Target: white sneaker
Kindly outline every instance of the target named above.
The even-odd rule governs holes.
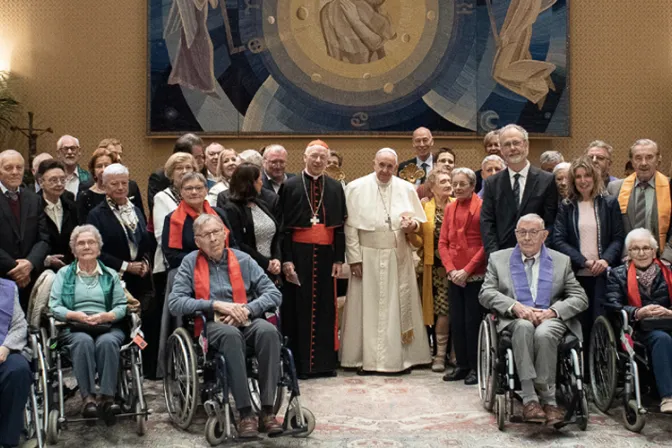
[[[672,397],[666,397],[661,400],[661,402],[660,411],[663,413],[672,414]]]

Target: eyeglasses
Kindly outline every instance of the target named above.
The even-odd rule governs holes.
[[[52,177],[54,178],[44,179],[44,182],[50,185],[56,185],[60,184],[65,185],[66,183],[66,177]]]
[[[506,142],[501,145],[503,148],[507,148],[507,149],[515,147],[518,148],[522,146],[524,142],[525,141],[519,140],[512,140]]]
[[[646,253],[650,252],[654,250],[654,248],[650,247],[632,247],[628,249],[629,252],[636,253]]]
[[[523,238],[527,237],[528,236],[531,238],[535,238],[541,234],[545,230],[528,230],[520,229],[515,231],[515,233],[518,237]]]
[[[275,160],[273,161],[268,161],[268,164],[271,166],[285,166],[286,162],[283,160]]]
[[[195,236],[200,238],[207,239],[212,239],[212,237],[218,238],[224,233],[224,229],[217,229],[210,232],[203,233]]]
[[[590,156],[592,161],[603,161],[610,160],[610,158],[606,156],[602,155],[594,155]]]
[[[192,186],[190,187],[183,187],[182,189],[187,192],[201,192],[206,188],[202,186]]]
[[[62,151],[66,153],[69,152],[75,152],[81,148],[78,146],[63,146],[59,149]]]
[[[98,241],[94,240],[80,240],[76,242],[76,246],[79,247],[93,246],[92,247],[98,246]]]

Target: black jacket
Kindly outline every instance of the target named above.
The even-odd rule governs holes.
[[[231,225],[231,231],[241,250],[247,253],[258,263],[260,267],[266,271],[269,263],[271,259],[276,259],[280,260],[280,240],[281,230],[279,225],[272,213],[263,201],[259,200],[254,200],[255,204],[272,219],[276,227],[276,232],[273,238],[271,246],[271,258],[268,258],[259,253],[256,248],[256,238],[254,224],[250,207],[241,203],[228,200],[223,209]]]
[[[281,213],[279,199],[279,195],[277,194],[271,189],[262,188],[258,198],[262,201],[268,210],[270,210],[277,223],[281,223]],[[226,209],[226,205],[229,201],[229,190],[225,190],[218,194],[216,206],[222,209]]]
[[[630,316],[630,320],[634,320],[634,313],[637,308],[628,304],[627,277],[627,265],[622,265],[612,269],[608,277],[606,298],[606,302],[613,305],[621,305]],[[670,308],[670,299],[667,285],[661,272],[653,282],[650,295],[648,295],[640,285],[639,290],[642,303],[642,307],[653,304],[661,305],[666,308]],[[664,268],[669,270],[669,267]]]
[[[558,204],[558,195],[554,177],[552,174],[545,172],[534,166],[530,166],[520,204],[518,205],[514,197],[508,168],[490,177],[483,182],[484,191],[480,225],[485,250],[487,254],[503,249],[514,247],[517,243],[514,231],[520,217],[532,213],[539,215],[545,222],[546,229],[552,233],[552,227],[555,221]]]
[[[96,193],[89,189],[78,196],[76,201],[78,217],[79,222],[83,223],[87,222],[88,213],[99,204],[104,201],[105,195],[104,193]],[[141,211],[143,217],[146,222],[146,216],[144,212],[143,200],[138,186],[136,182],[130,179],[129,186],[128,196],[136,207]]]
[[[623,245],[625,237],[619,204],[616,197],[598,196],[595,200],[594,205],[598,228],[598,250],[600,259],[605,259],[612,267],[620,265]],[[569,202],[561,201],[553,230],[552,243],[554,249],[569,256],[575,271],[585,267],[586,258],[580,253],[580,238],[578,226],[579,220],[578,205],[576,201]]]
[[[44,261],[50,250],[49,243],[49,234],[47,224],[47,217],[44,212],[39,195],[23,187],[19,192],[20,210],[20,219],[18,223],[12,212],[7,199],[4,194],[0,194],[0,276],[7,279],[7,273],[17,265],[16,259],[28,259],[34,267],[30,277],[35,279],[43,269]]]
[[[70,192],[66,190],[60,197],[62,208],[62,214],[63,214],[60,233],[57,226],[47,215],[45,210],[46,221],[49,238],[50,248],[49,255],[54,255],[59,254],[64,255],[62,260],[66,265],[74,262],[74,256],[70,248],[70,236],[75,227],[80,224],[78,217],[77,206],[74,201],[74,195]],[[42,210],[46,208],[47,204],[44,198],[43,193],[40,196]]]
[[[271,181],[266,175],[266,174],[263,170],[262,173],[262,186],[263,188],[268,190],[273,193],[276,194]],[[287,180],[295,176],[295,174],[291,173],[286,173]],[[279,194],[281,190],[279,190],[277,194]]]
[[[157,170],[151,174],[148,180],[148,192],[147,197],[148,205],[150,212],[150,216],[153,209],[154,201],[154,196],[159,192],[169,187],[171,183],[169,178],[165,174],[165,172],[163,168]]]

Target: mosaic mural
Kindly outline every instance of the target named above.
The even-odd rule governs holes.
[[[519,123],[532,133],[553,136],[569,136],[568,0],[149,0],[148,51],[148,133],[155,135],[196,131],[214,134],[383,134],[406,133],[422,125],[440,134],[480,135],[508,123]]]

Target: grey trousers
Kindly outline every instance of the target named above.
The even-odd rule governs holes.
[[[73,369],[82,397],[87,397],[96,393],[95,378],[97,372],[99,380],[100,394],[107,396],[116,396],[120,352],[120,348],[125,338],[124,332],[118,328],[112,328],[110,331],[95,337],[83,332],[68,332],[63,334],[62,343],[68,348],[72,361]]]
[[[258,318],[252,321],[251,325],[239,328],[219,322],[208,322],[207,329],[209,344],[225,357],[227,368],[227,375],[230,389],[236,403],[237,410],[252,406],[247,382],[246,361],[246,350],[248,346],[254,350],[258,362],[259,384],[262,406],[273,406],[280,373],[281,336],[274,325],[263,319]]]
[[[555,385],[558,346],[568,328],[559,318],[553,318],[545,321],[536,328],[531,322],[523,319],[516,319],[505,328],[512,333],[512,347],[518,376],[521,381],[534,379],[534,383],[541,385]]]

